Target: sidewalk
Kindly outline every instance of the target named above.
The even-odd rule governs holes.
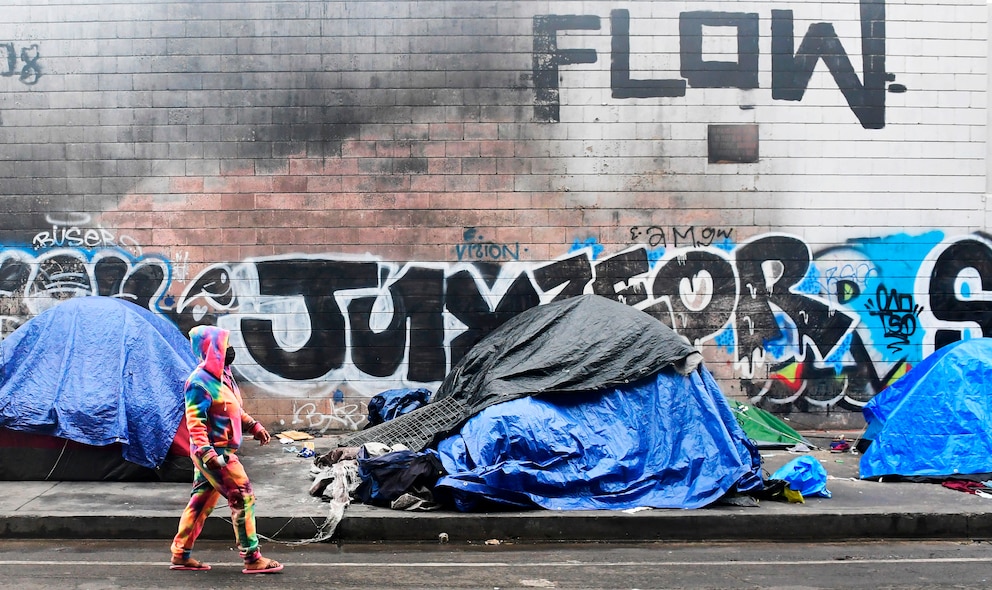
[[[804,504],[762,501],[759,507],[716,506],[698,510],[646,510],[632,513],[603,511],[557,512],[543,510],[465,515],[454,511],[406,512],[355,504],[348,507],[332,541],[340,543],[401,542],[437,543],[443,532],[451,543],[519,542],[601,542],[750,540],[838,541],[856,539],[961,539],[992,538],[992,500],[944,488],[938,484],[884,483],[857,480],[860,454],[811,451],[827,470],[832,498],[807,498]],[[171,539],[189,494],[189,484],[161,483],[51,482],[0,482],[0,538]],[[240,453],[256,488],[258,533],[276,542],[308,541],[316,538],[329,513],[328,504],[309,495],[311,459],[300,458],[275,442],[265,447],[249,445]],[[205,526],[202,538],[233,539],[227,506],[219,505]],[[762,452],[764,467],[770,473],[798,455],[777,450]],[[832,433],[802,433],[816,445],[826,448]],[[333,448],[333,437],[315,439],[318,454]]]

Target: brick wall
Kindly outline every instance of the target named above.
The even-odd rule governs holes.
[[[40,5],[6,2],[0,27],[0,192],[0,285],[5,333],[69,296],[108,295],[129,298],[168,318],[184,331],[201,322],[233,329],[240,377],[254,414],[277,426],[334,430],[360,427],[369,395],[394,387],[435,386],[468,347],[515,313],[560,297],[591,291],[646,310],[698,344],[726,392],[817,426],[855,421],[864,402],[943,343],[987,333],[985,283],[992,280],[992,243],[986,237],[987,5],[974,1],[937,6],[900,2],[393,2],[341,1],[100,2]]]

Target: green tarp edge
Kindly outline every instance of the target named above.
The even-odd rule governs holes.
[[[793,446],[797,444],[803,444],[812,448],[811,444],[806,440],[793,428],[770,412],[756,407],[747,405],[732,399],[728,399],[738,421],[748,437],[760,446],[766,446],[770,444]]]

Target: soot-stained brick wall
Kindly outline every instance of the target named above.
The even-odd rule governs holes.
[[[149,2],[100,0],[43,5],[15,0],[4,5],[0,31],[0,301],[3,335],[66,298],[93,295],[124,297],[170,319],[181,331],[209,322],[231,329],[240,352],[236,368],[253,413],[272,425],[325,431],[361,428],[369,395],[394,387],[434,387],[475,342],[524,309],[583,293],[596,293],[644,310],[699,345],[725,392],[817,427],[857,422],[861,405],[939,346],[987,333],[992,264],[985,200],[986,5],[975,0],[940,7],[901,2],[789,2],[275,1]],[[731,154],[711,153],[714,129],[746,130],[747,143]]]

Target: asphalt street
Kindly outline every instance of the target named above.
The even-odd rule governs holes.
[[[358,589],[509,589],[554,588],[565,589],[756,588],[793,589],[842,588],[846,590],[890,588],[988,588],[992,573],[992,546],[983,542],[770,543],[530,544],[386,544],[341,546],[329,543],[305,545],[265,544],[265,554],[287,564],[283,573],[249,577],[240,573],[238,554],[228,542],[201,542],[195,555],[215,566],[208,572],[178,572],[167,569],[168,544],[158,541],[5,541],[0,547],[0,586],[32,590],[69,589],[205,588]]]

